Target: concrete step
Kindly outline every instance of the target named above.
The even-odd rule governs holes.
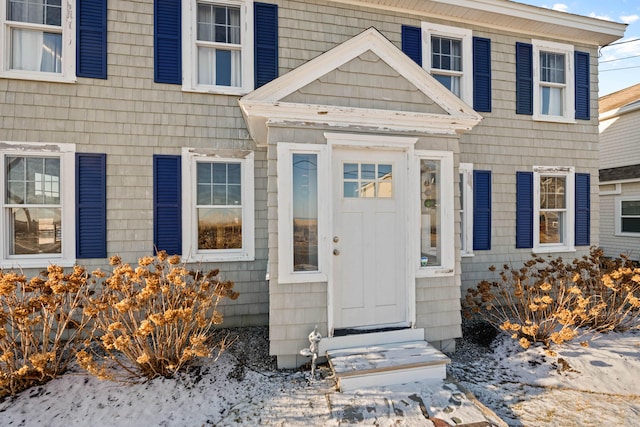
[[[413,341],[328,350],[326,354],[330,365],[334,373],[339,391],[351,391],[361,388],[392,385],[420,381],[443,381],[446,376],[446,366],[451,360],[424,340]]]

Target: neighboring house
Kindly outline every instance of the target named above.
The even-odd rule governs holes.
[[[108,268],[108,257],[117,254],[132,264],[155,249],[176,253],[198,268],[219,267],[225,279],[234,280],[241,297],[225,306],[226,325],[270,324],[271,351],[281,367],[293,367],[307,360],[297,355],[315,325],[324,337],[377,328],[424,328],[424,337],[440,349],[451,350],[461,333],[460,301],[465,289],[490,276],[489,265],[520,264],[535,253],[572,257],[584,255],[597,240],[598,183],[597,49],[622,37],[626,25],[498,0],[417,1],[401,0],[279,0],[266,3],[243,0],[70,0],[66,2],[3,0],[0,10],[0,147],[1,163],[0,267],[38,270],[50,263]]]
[[[600,244],[607,256],[616,257],[622,254],[628,256],[635,261],[640,261],[640,136],[637,131],[637,125],[640,119],[640,84],[635,85],[600,98],[599,102],[600,120],[600,169],[599,173],[600,193]]]

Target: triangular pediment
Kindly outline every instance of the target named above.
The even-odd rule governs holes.
[[[481,120],[481,116],[460,99],[448,90],[376,30],[371,28],[362,33],[241,98],[240,104],[251,134],[258,144],[266,144],[266,131],[267,121],[316,123],[329,126],[368,128],[386,131],[439,134],[457,134],[468,131]]]

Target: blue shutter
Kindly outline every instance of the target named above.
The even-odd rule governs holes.
[[[516,248],[533,248],[533,216],[534,212],[533,205],[533,172],[517,172],[516,181]]]
[[[154,0],[154,81],[158,83],[182,84],[181,21],[181,0]]]
[[[75,159],[76,177],[76,258],[106,258],[107,254],[106,245],[106,155],[97,153],[76,153]]]
[[[588,52],[581,52],[577,51],[574,53],[575,59],[575,118],[581,120],[590,120],[590,56]]]
[[[491,171],[473,170],[473,250],[491,250],[491,209],[492,205],[491,190]]]
[[[533,115],[533,49],[532,45],[518,42],[516,45],[516,114]]]
[[[406,54],[419,65],[422,66],[422,48],[421,27],[415,27],[402,25],[401,30],[401,37],[402,51]]]
[[[278,57],[278,6],[274,4],[258,3],[257,1],[254,5],[254,45],[255,87],[257,88],[273,80],[278,77],[279,70]]]
[[[491,62],[491,40],[486,38],[474,37],[473,40],[473,106],[474,110],[482,112],[491,112],[492,105]]]
[[[181,206],[181,157],[170,155],[153,155],[153,162],[154,230],[154,251],[164,250],[170,255],[182,253],[182,229]]]
[[[590,174],[586,173],[575,173],[575,245],[578,246],[590,246],[590,241]]]
[[[77,20],[76,75],[79,77],[87,77],[92,78],[107,79],[107,0],[78,0],[77,7]]]

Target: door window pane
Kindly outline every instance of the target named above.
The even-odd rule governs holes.
[[[343,166],[343,196],[346,198],[389,198],[393,197],[393,173],[391,164],[363,163],[345,163]]]
[[[297,153],[292,156],[293,167],[292,188],[293,217],[293,266],[294,272],[301,271],[319,271],[318,254],[318,186],[317,179],[318,173],[317,166],[318,154],[309,154]]]
[[[441,168],[441,163],[439,160],[421,159],[420,164],[421,194],[421,234],[420,238],[421,246],[421,267],[441,265],[442,259],[442,253],[441,230],[442,223],[440,210],[441,184],[440,180]]]

